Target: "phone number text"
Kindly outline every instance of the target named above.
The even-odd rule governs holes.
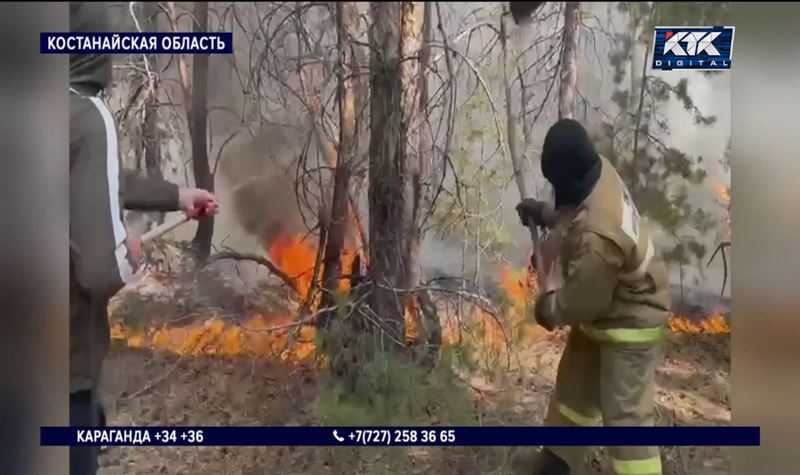
[[[430,429],[421,430],[413,429],[397,429],[393,430],[383,429],[367,429],[363,430],[357,429],[351,432],[349,438],[359,444],[366,445],[423,445],[430,444],[434,445],[449,444],[454,444],[456,440],[455,435],[455,431],[451,429],[444,429],[440,430]]]

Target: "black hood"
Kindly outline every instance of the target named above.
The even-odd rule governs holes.
[[[112,62],[111,56],[106,54],[84,54],[78,55],[72,54],[70,58],[70,86],[82,92],[94,95],[107,88],[111,82]],[[106,2],[70,2],[70,33],[100,33],[109,31],[109,22]]]
[[[555,123],[548,131],[543,144],[541,166],[543,174],[552,185],[555,192],[555,207],[578,205],[588,197],[600,177],[602,163],[584,127],[577,121],[570,119],[562,119]]]

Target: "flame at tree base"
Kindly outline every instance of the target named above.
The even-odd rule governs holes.
[[[271,241],[267,243],[262,240],[262,244],[267,252],[272,262],[292,280],[288,283],[297,293],[301,302],[306,302],[313,288],[320,289],[324,266],[321,262],[314,283],[314,270],[319,250],[318,245],[300,235],[281,233]],[[350,284],[348,276],[356,255],[352,245],[346,240],[344,247],[341,251],[340,266],[340,273],[342,277],[339,281],[338,290],[343,293],[348,292]],[[315,302],[311,302],[310,308],[314,309],[318,307],[320,294],[315,292],[313,296]]]
[[[269,316],[256,314],[243,321],[234,323],[213,315],[204,321],[178,327],[163,326],[146,330],[135,330],[127,328],[120,323],[112,323],[111,338],[132,348],[163,351],[178,355],[231,357],[242,356],[271,358],[289,362],[303,362],[314,358],[316,330],[311,321],[300,324],[293,314]],[[507,351],[511,342],[530,344],[551,334],[526,318],[535,302],[536,290],[536,278],[528,269],[514,270],[507,266],[500,266],[496,279],[506,298],[503,314],[495,315],[473,306],[466,306],[461,310],[467,314],[462,319],[451,311],[440,312],[443,346],[453,346],[464,344],[494,353]],[[311,275],[317,251],[300,238],[283,238],[267,248],[272,260],[288,275],[292,275],[295,289],[304,300],[312,286]],[[667,327],[671,333],[715,335],[730,334],[730,329],[723,315],[715,314],[700,320],[693,320],[679,315],[670,315]],[[409,299],[405,305],[405,340],[409,345],[419,337],[420,307],[416,299]],[[342,266],[352,262],[353,253],[349,253],[342,257]],[[343,278],[341,290],[346,291],[348,282]]]

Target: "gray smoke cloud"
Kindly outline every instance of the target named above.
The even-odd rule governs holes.
[[[218,147],[230,134],[241,131],[222,153],[215,184],[222,211],[215,221],[215,245],[230,247],[243,252],[264,252],[256,237],[262,235],[268,238],[279,228],[278,223],[288,225],[292,232],[305,232],[314,222],[315,206],[319,205],[321,191],[330,192],[329,184],[316,182],[311,188],[309,202],[301,212],[295,188],[297,161],[307,151],[311,168],[320,163],[313,143],[308,147],[308,115],[298,103],[279,113],[270,110],[271,123],[264,122],[261,110],[254,112],[254,96],[245,97],[249,42],[237,40],[235,57],[211,57],[209,88],[210,122],[212,157]],[[712,188],[727,185],[730,179],[717,163],[724,151],[730,132],[730,77],[725,73],[707,79],[697,72],[650,72],[674,84],[682,77],[689,77],[689,91],[696,104],[704,113],[717,116],[717,123],[709,127],[695,127],[680,104],[673,101],[663,110],[671,124],[671,133],[666,142],[692,155],[702,155],[709,175],[706,185],[691,192],[692,202],[723,217]],[[578,86],[586,105],[579,101],[578,116],[590,129],[597,120],[600,109],[611,110],[611,94],[614,88],[608,57],[611,38],[582,30],[579,60]],[[500,3],[467,2],[442,5],[444,29],[453,36],[453,46],[476,60],[494,39],[494,33],[481,27],[470,35],[460,35],[466,30],[483,22],[496,25]],[[465,246],[462,238],[442,238],[428,232],[422,244],[422,264],[428,274],[472,275],[475,267],[474,245]],[[505,187],[487,191],[488,208],[500,207],[498,224],[515,243],[504,250],[502,258],[521,266],[530,248],[528,232],[518,221],[514,208],[519,199],[514,182],[509,179]],[[539,173],[539,151],[546,129],[558,118],[552,93],[548,104],[542,111],[525,148],[527,161],[524,170],[529,189],[536,190],[539,199],[548,198],[549,188]],[[188,141],[184,131],[165,139],[165,177],[181,184],[191,184]],[[548,22],[511,28],[511,45],[518,51],[525,49],[536,37],[554,29],[559,18],[555,16]],[[597,20],[586,17],[586,23],[592,26],[601,25],[609,31],[626,27],[623,16],[608,4],[583,4]],[[697,279],[698,286],[718,290],[722,281],[721,261],[707,271],[688,269],[687,284]],[[456,56],[460,107],[477,86],[472,70]],[[502,123],[505,115],[502,85],[497,75],[482,68],[483,73]],[[173,64],[164,74],[163,86],[172,98],[179,97],[177,66]],[[528,94],[537,103],[546,96],[548,83],[533,83],[533,76],[528,83]],[[503,154],[487,161],[476,148],[467,151],[474,167],[483,159],[485,166],[499,166]],[[494,133],[494,115],[486,108],[476,113],[488,132]],[[483,258],[479,264],[484,278],[491,278],[497,256]],[[121,31],[133,29],[126,6],[116,9],[123,25]],[[176,238],[192,238],[195,225],[187,225],[174,232]],[[363,192],[358,204],[364,225],[368,228],[367,203]],[[464,146],[464,131],[457,128],[451,152]],[[721,231],[703,239],[708,249],[712,251]],[[236,27],[235,38],[248,37]],[[263,47],[262,37],[254,42],[256,49]],[[238,57],[238,74],[231,64]],[[445,71],[443,59],[438,69]],[[515,100],[520,99],[516,84]],[[673,282],[678,280],[674,269]]]

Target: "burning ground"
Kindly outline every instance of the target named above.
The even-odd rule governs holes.
[[[111,425],[312,425],[324,423],[328,416],[323,408],[325,361],[316,358],[314,329],[298,321],[305,297],[314,284],[309,272],[315,261],[316,247],[299,236],[280,234],[265,246],[265,256],[293,280],[293,289],[277,279],[267,279],[255,290],[237,288],[237,273],[216,264],[194,273],[180,246],[161,243],[149,255],[159,266],[120,294],[111,304],[113,348],[105,370],[104,393]],[[548,333],[521,320],[527,296],[536,291],[534,283],[523,270],[501,267],[495,276],[500,293],[495,313],[468,306],[467,315],[459,320],[450,306],[438,301],[445,346],[469,349],[474,365],[458,365],[454,384],[469,398],[461,414],[475,425],[540,425],[553,383],[565,332]],[[216,474],[313,473],[507,473],[507,449],[479,448],[338,449],[293,447],[277,448],[182,448],[116,447],[106,449],[101,460],[103,474],[200,473]],[[701,317],[672,317],[664,362],[658,373],[659,423],[672,425],[729,424],[730,335],[726,319],[720,314]],[[666,474],[728,473],[729,454],[721,448],[665,449]],[[428,424],[451,424],[433,410]],[[595,473],[600,473],[600,451],[593,462]]]

